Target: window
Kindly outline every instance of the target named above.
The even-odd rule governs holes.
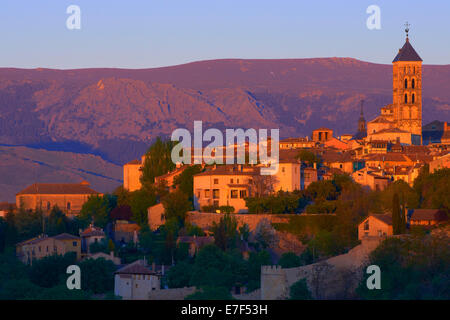
[[[408,81],[406,78],[404,81],[404,88],[406,89],[408,86]]]
[[[238,197],[238,190],[231,190],[231,198],[233,199],[237,199]]]
[[[69,202],[67,202],[67,210],[71,210],[71,203]]]
[[[218,179],[214,179],[214,184],[218,184],[219,182],[219,180]]]
[[[50,251],[49,250],[48,245],[46,248],[46,252]]]
[[[413,103],[415,103],[415,94],[412,94],[411,101]]]
[[[233,184],[234,183],[234,179],[230,179],[230,184]]]
[[[415,79],[412,79],[411,87],[414,89],[415,87]]]
[[[210,190],[209,189],[205,189],[204,191],[205,195],[205,198],[210,198]]]
[[[247,191],[245,190],[240,190],[239,194],[240,192],[240,198],[242,199],[247,197]]]
[[[39,246],[38,249],[39,252],[41,252],[41,246]]]
[[[367,220],[364,224],[364,230],[369,230],[369,220]]]
[[[219,199],[220,195],[220,190],[218,189],[213,189],[213,199]]]
[[[284,174],[285,171],[285,167],[282,167],[282,171]]]
[[[408,98],[406,93],[404,96],[404,102],[407,103],[408,103]]]
[[[49,201],[47,203],[47,211],[49,211],[51,209],[51,205]]]
[[[74,247],[77,247],[77,242],[76,241],[73,242],[73,245]],[[96,239],[97,240],[97,239]],[[97,241],[96,241],[97,242]]]

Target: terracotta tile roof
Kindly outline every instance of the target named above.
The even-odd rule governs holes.
[[[406,131],[402,130],[398,128],[386,128],[388,129],[383,129],[379,131],[375,131],[377,132],[370,134],[373,135],[374,135],[382,133],[409,133]]]
[[[392,225],[392,214],[390,213],[387,213],[383,214],[372,214],[368,215],[371,216],[389,225]]]
[[[129,165],[138,165],[142,164],[140,160],[136,159],[135,159],[131,161],[125,164]]]
[[[7,211],[11,208],[14,209],[16,209],[16,205],[15,203],[1,202],[0,203],[0,211]]]
[[[207,176],[212,175],[210,176],[225,175],[246,175],[244,176],[252,175],[256,175],[260,173],[260,168],[258,167],[253,167],[246,165],[243,166],[243,171],[239,170],[239,165],[222,165],[218,166],[214,169],[211,168],[205,171],[195,175],[196,176]]]
[[[443,211],[436,209],[414,209],[410,218],[411,221],[428,221],[437,220],[439,221],[446,220],[447,216],[446,215]]]
[[[389,120],[383,116],[379,116],[374,119],[368,122],[373,123],[391,123],[393,122]]]
[[[84,183],[73,184],[67,183],[37,183],[30,185],[21,191],[16,195],[35,194],[100,194],[100,193],[90,188],[88,184]]]
[[[315,142],[303,137],[298,137],[300,138],[287,138],[279,141],[280,145],[282,143],[302,143],[306,142],[315,143]]]
[[[104,231],[100,228],[92,227],[88,227],[88,228],[84,230],[81,234],[82,237],[99,236],[103,236],[105,235]]]
[[[390,152],[392,153],[376,154],[370,154],[366,156],[365,155],[365,160],[368,161],[388,161],[403,162],[407,162],[409,159],[406,155],[398,153],[394,153]]]
[[[153,275],[157,273],[153,271],[149,268],[145,266],[144,265],[142,260],[139,260],[132,263],[121,268],[114,273],[117,274],[134,274],[143,275],[141,274],[148,275]]]
[[[67,233],[63,233],[52,237],[53,239],[62,240],[80,240],[80,238],[76,236],[75,236]]]

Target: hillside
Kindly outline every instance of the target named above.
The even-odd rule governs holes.
[[[49,151],[24,147],[0,146],[0,202],[3,201],[15,202],[15,194],[27,186],[35,182],[76,183],[86,180],[91,183],[91,187],[100,192],[111,192],[122,183],[122,168],[116,165],[106,161],[97,156],[86,154],[79,154],[67,152]]]
[[[168,135],[177,127],[191,128],[194,120],[204,120],[204,127],[231,128],[280,128],[281,137],[309,135],[313,129],[323,125],[332,128],[339,134],[355,132],[359,111],[359,101],[362,96],[366,100],[365,109],[366,119],[370,120],[379,112],[379,108],[391,102],[392,81],[391,66],[364,62],[349,58],[323,58],[317,59],[273,60],[224,60],[204,61],[169,67],[137,70],[109,69],[54,70],[46,69],[0,69],[0,144],[33,146],[53,150],[58,150],[96,154],[117,164],[122,164],[142,154],[157,135]],[[423,73],[423,111],[424,123],[437,119],[450,120],[450,65],[440,66],[425,66]]]

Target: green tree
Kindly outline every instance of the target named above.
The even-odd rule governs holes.
[[[200,173],[202,170],[200,165],[195,165],[191,166],[188,166],[181,174],[174,178],[174,185],[176,186],[185,194],[192,200],[193,196],[193,176],[196,174]]]
[[[294,283],[290,288],[290,299],[293,300],[312,300],[311,292],[309,290],[305,279],[303,278]]]
[[[198,291],[186,297],[185,300],[233,300],[232,296],[229,290],[225,287],[204,286]]]
[[[401,234],[403,230],[402,216],[401,211],[400,205],[399,198],[398,194],[394,194],[393,198],[392,211],[392,216],[393,234],[396,235]]]
[[[318,200],[335,200],[338,194],[337,191],[335,184],[333,184],[333,182],[329,180],[320,180],[322,181],[317,181],[313,182],[307,187],[306,191],[310,198],[317,201]]]
[[[283,268],[292,268],[297,267],[302,265],[300,257],[295,254],[296,253],[290,252],[285,252],[287,253],[283,253],[280,258],[278,264]]]
[[[318,165],[320,165],[321,161],[320,157],[310,151],[305,149],[301,149],[297,155],[296,158],[303,162],[307,163],[310,167],[311,166],[315,163]]]
[[[130,205],[132,213],[132,218],[138,225],[142,227],[148,224],[148,208],[156,204],[156,196],[153,190],[149,190],[145,188],[141,188],[140,190],[137,190],[131,193]]]
[[[92,292],[96,294],[105,293],[114,289],[114,272],[116,268],[112,261],[101,258],[97,259],[87,259],[79,263],[79,266],[81,270],[81,286],[82,290]]]
[[[237,237],[238,233],[237,228],[237,221],[235,217],[230,214],[225,214],[220,218],[219,223],[213,222],[212,226],[212,230],[216,245],[220,248],[225,251],[230,248],[233,248],[236,244]]]
[[[146,153],[144,163],[142,167],[142,171],[141,182],[143,186],[150,185],[155,182],[155,177],[157,177],[167,173],[175,169],[176,165],[172,162],[171,157],[171,152],[173,147],[176,143],[169,140],[164,142],[160,137],[157,137],[156,141],[152,144]]]
[[[181,288],[186,287],[190,285],[190,280],[192,276],[193,269],[193,265],[186,261],[180,261],[174,266],[169,269],[167,276],[168,284],[169,288]]]
[[[257,252],[251,251],[249,257],[247,264],[248,272],[248,279],[247,290],[250,292],[260,288],[261,266],[268,265],[272,265],[272,263],[269,252],[265,250],[261,250],[263,251]]]
[[[180,227],[184,226],[186,217],[188,211],[192,210],[192,204],[189,200],[187,195],[183,192],[179,190],[171,193],[165,197],[162,201],[164,208],[165,219],[169,220],[173,219],[177,221]]]
[[[67,276],[66,271],[68,266],[76,263],[76,255],[71,252],[63,256],[59,255],[55,255],[47,256],[38,260],[34,260],[32,265],[30,269],[30,274],[29,274],[31,282],[41,287],[49,288],[57,285],[63,283]]]
[[[82,206],[79,216],[80,221],[86,226],[90,223],[92,223],[99,227],[104,228],[110,220],[109,213],[115,208],[117,204],[115,196],[106,194],[102,196],[96,195],[90,196],[86,202]]]

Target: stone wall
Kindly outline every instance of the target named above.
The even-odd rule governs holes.
[[[282,269],[280,266],[261,266],[261,300],[268,300],[285,299],[289,298],[289,291],[291,286],[299,280],[305,278],[314,299],[340,299],[351,298],[354,291],[362,276],[362,268],[368,260],[368,256],[378,245],[382,239],[380,238],[369,238],[362,240],[361,244],[350,250],[348,253],[330,258],[324,261],[313,264],[295,268]]]
[[[183,288],[178,288],[166,289],[150,291],[148,294],[148,299],[151,300],[184,300],[186,296],[190,295],[196,292],[196,288],[194,287],[185,287]]]
[[[239,227],[247,223],[251,231],[253,231],[261,220],[266,219],[272,223],[288,223],[289,215],[263,214],[233,214],[237,221]],[[207,229],[212,226],[213,222],[218,223],[220,219],[225,214],[217,213],[206,213],[195,211],[190,211],[187,216],[187,221],[203,229]],[[164,209],[162,204],[158,204],[148,209],[148,220],[150,229],[154,230],[164,223],[163,215]]]

